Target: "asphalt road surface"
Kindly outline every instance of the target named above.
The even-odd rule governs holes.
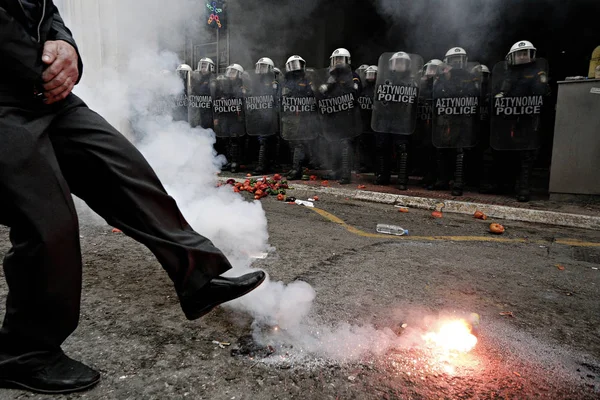
[[[272,282],[252,294],[261,297],[260,290],[276,291],[280,282],[306,281],[316,294],[308,315],[297,325],[287,323],[286,315],[275,315],[272,321],[258,321],[238,308],[220,307],[201,320],[190,322],[184,319],[169,280],[147,249],[105,225],[82,222],[82,244],[84,255],[84,291],[80,326],[64,345],[66,353],[99,369],[104,377],[94,390],[61,398],[118,399],[413,399],[498,398],[591,399],[600,397],[600,232],[504,221],[506,232],[500,236],[488,233],[489,222],[467,216],[446,214],[440,219],[432,218],[429,211],[414,210],[404,213],[392,206],[364,203],[322,195],[313,208],[287,204],[272,197],[261,200],[267,216],[271,248],[265,258],[256,260],[252,266],[266,269]],[[473,312],[480,316],[473,328],[479,342],[469,353],[446,352],[423,339],[423,335],[438,328],[439,324],[458,317],[476,322]],[[409,235],[399,237],[375,233],[377,223],[396,224],[409,230]],[[15,390],[1,390],[0,399],[49,397]],[[10,248],[6,229],[1,229],[0,253]],[[300,284],[296,294],[300,298],[311,290]],[[298,199],[307,199],[312,193],[293,193]],[[5,296],[8,287],[2,279],[0,291]]]

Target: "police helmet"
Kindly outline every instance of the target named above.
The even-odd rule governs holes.
[[[525,40],[517,42],[513,45],[506,56],[506,60],[509,65],[517,65],[529,63],[535,60],[536,53],[536,49],[531,42]]]

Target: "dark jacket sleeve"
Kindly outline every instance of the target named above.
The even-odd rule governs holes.
[[[83,73],[83,65],[80,53],[70,30],[66,27],[62,18],[59,13],[57,7],[53,5],[53,20],[49,35],[49,40],[61,40],[67,42],[72,45],[75,49],[77,53],[78,57],[78,63],[79,77],[77,83],[80,81]]]
[[[0,70],[12,79],[31,81],[37,81],[41,76],[43,69],[43,64],[41,60],[40,46],[31,40],[31,38],[21,26],[5,8],[1,7],[4,4],[0,3],[0,54],[2,61],[0,64]]]

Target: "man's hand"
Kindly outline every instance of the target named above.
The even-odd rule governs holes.
[[[42,75],[45,101],[46,104],[51,104],[66,98],[73,88],[79,77],[78,64],[78,56],[73,46],[64,41],[59,40],[57,41],[45,41],[42,60],[48,66]]]

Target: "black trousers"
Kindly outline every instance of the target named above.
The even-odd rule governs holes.
[[[172,280],[181,301],[202,288],[209,280],[231,268],[230,263],[211,241],[195,232],[185,220],[173,198],[168,195],[154,172],[139,151],[123,136],[73,94],[59,104],[45,105],[37,101],[17,98],[0,93],[0,223],[10,227],[11,248],[4,258],[4,270],[9,290],[4,321],[0,333],[0,375],[5,368],[27,367],[35,364],[46,355],[60,352],[61,343],[75,330],[78,323],[82,280],[82,269],[77,216],[71,194],[77,195],[110,224],[148,247],[157,258]]]

